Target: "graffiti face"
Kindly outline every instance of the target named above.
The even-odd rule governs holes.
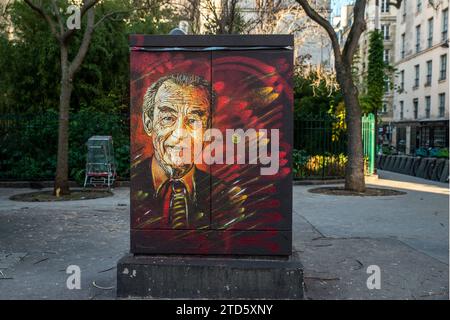
[[[203,133],[207,126],[210,110],[209,93],[204,87],[192,85],[177,84],[169,79],[161,84],[160,88],[155,92],[151,128],[148,129],[151,134],[156,158],[163,170],[171,177],[176,178],[184,176],[192,167],[196,156],[194,146],[202,143]]]
[[[132,253],[283,255],[290,253],[291,233],[291,204],[292,186],[291,181],[292,83],[292,52],[288,50],[189,52],[161,52],[135,49],[131,55],[131,209],[131,249]]]

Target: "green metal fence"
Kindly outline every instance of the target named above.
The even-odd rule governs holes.
[[[294,121],[294,141],[293,164],[294,178],[299,180],[308,179],[336,179],[344,176],[347,159],[346,155],[347,143],[347,136],[345,131],[342,127],[342,120],[334,115],[326,114],[311,115],[309,114],[301,114],[298,119]]]
[[[373,114],[369,114],[362,117],[362,133],[363,147],[364,157],[366,165],[366,174],[370,175],[374,173],[375,157],[375,118]]]
[[[6,114],[0,115],[0,180],[53,180],[55,174],[58,134],[58,112],[49,111],[44,113],[32,115]],[[71,114],[69,124],[69,158],[70,178],[76,180],[83,178],[86,161],[86,141],[93,135],[110,135],[114,138],[115,154],[118,166],[118,174],[121,179],[127,179],[129,174],[129,118],[125,115],[98,113],[85,111]]]
[[[52,179],[55,171],[58,121],[58,116],[55,112],[39,115],[26,116],[8,115],[0,115],[0,179]],[[343,125],[343,118],[327,114],[320,115],[301,115],[294,123],[294,141],[293,164],[294,178],[299,179],[335,179],[344,177],[347,160],[347,134]],[[129,119],[124,116],[85,113],[72,114],[70,120],[70,150],[69,159],[72,177],[84,169],[85,161],[85,153],[84,144],[91,135],[97,134],[112,135],[114,139],[116,148],[116,157],[119,163],[119,172],[122,177],[127,178],[129,165]],[[366,162],[366,173],[374,174],[375,152],[375,122],[374,115],[370,114],[362,117],[362,123],[364,154]]]
[[[345,174],[345,168],[347,161],[347,133],[343,124],[343,118],[338,116],[327,114],[314,115],[304,114],[294,121],[294,141],[293,164],[294,178],[300,180],[321,179],[323,180],[343,178]],[[362,116],[362,135],[366,168],[366,174],[374,174],[375,152],[375,120],[373,114]]]

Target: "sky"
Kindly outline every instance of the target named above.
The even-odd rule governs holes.
[[[331,0],[332,16],[339,16],[340,14],[340,10],[343,5],[349,4],[354,2],[354,0]]]

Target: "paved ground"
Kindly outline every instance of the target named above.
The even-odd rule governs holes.
[[[380,171],[380,180],[373,183],[380,187],[394,188],[406,191],[407,195],[386,197],[350,197],[313,194],[307,191],[312,186],[294,186],[294,245],[300,253],[305,269],[306,295],[310,299],[448,299],[448,233],[448,189],[447,185],[397,174]],[[11,201],[7,198],[15,193],[31,191],[27,189],[0,189],[0,299],[109,299],[115,297],[115,266],[118,259],[129,250],[129,189],[117,188],[113,198],[57,203],[25,203]],[[81,290],[67,290],[66,285],[66,268],[70,265],[78,265],[81,269]],[[368,276],[366,272],[368,265],[378,265],[381,271],[381,290],[368,290],[366,284]]]
[[[11,279],[0,280],[0,299],[90,299],[113,298],[115,294],[115,267],[118,259],[129,250],[129,192],[127,188],[116,189],[114,197],[100,199],[54,203],[16,202],[8,200],[9,195],[30,191],[26,189],[0,189],[0,269],[6,277]],[[68,290],[66,286],[66,268],[70,265],[78,265],[81,270],[81,290]],[[96,288],[93,284],[94,280],[96,285],[105,288],[114,288],[108,290]]]
[[[449,212],[448,185],[388,172],[379,171],[380,180],[371,182],[370,186],[394,188],[408,193],[404,195],[384,197],[360,197],[332,196],[309,193],[309,187],[294,187],[294,242],[301,251],[302,260],[305,266],[307,292],[308,298],[352,299],[448,299]],[[381,270],[381,290],[368,290],[366,284],[368,276],[366,270],[369,265],[378,265]]]

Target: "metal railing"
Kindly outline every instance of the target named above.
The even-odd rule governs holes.
[[[58,136],[58,114],[54,112],[47,112],[40,114],[31,115],[15,114],[0,114],[0,180],[53,180],[55,172]],[[81,176],[85,168],[86,160],[86,148],[85,144],[88,138],[95,134],[104,135],[112,135],[118,143],[118,150],[121,161],[120,170],[121,176],[126,176],[129,165],[125,162],[129,156],[129,149],[124,145],[129,145],[129,119],[127,115],[123,116],[114,114],[79,112],[70,115],[69,124],[69,165],[71,178]]]
[[[370,175],[374,173],[375,163],[375,118],[373,114],[369,114],[362,117],[362,130],[363,150],[366,166],[366,174]]]
[[[302,180],[311,179],[320,179],[325,180],[343,178],[345,174],[345,168],[347,161],[347,133],[345,128],[343,116],[338,116],[327,114],[314,115],[304,114],[294,121],[294,142],[293,163],[294,179]],[[373,114],[362,116],[362,135],[366,174],[373,174],[375,161],[375,119]]]
[[[29,116],[0,115],[0,179],[52,179],[56,162],[57,129],[58,117],[55,113]],[[293,169],[295,179],[336,179],[344,177],[347,160],[347,136],[343,117],[327,114],[319,115],[302,115],[294,121],[294,136]],[[96,115],[89,116],[78,114],[73,114],[70,119],[70,162],[72,168],[84,169],[85,163],[85,155],[84,144],[91,135],[100,133],[111,134],[116,137],[121,136],[123,140],[128,140],[129,130],[129,119],[116,116]],[[370,174],[374,173],[375,153],[375,135],[374,116],[370,114],[362,118],[364,153],[366,164],[366,173]],[[126,162],[122,162],[122,169],[129,166]]]

